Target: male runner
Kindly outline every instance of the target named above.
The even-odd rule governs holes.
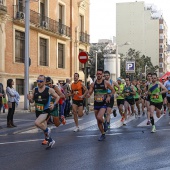
[[[167,91],[166,96],[168,104],[167,104],[169,112],[169,117],[170,115],[170,76],[168,76],[168,80],[164,83],[164,86],[167,88],[168,92]]]
[[[110,116],[114,103],[114,95],[113,93],[110,97],[110,102],[106,103],[107,108],[106,111],[106,115],[107,127],[108,125],[107,129],[111,128],[110,127]],[[118,88],[118,93],[120,90],[120,88],[118,84],[110,78],[110,72],[108,71],[104,71],[104,76],[106,81],[108,81],[113,88],[113,90],[115,86],[116,87]],[[111,94],[111,90],[109,88],[108,90],[108,94]],[[113,113],[116,114],[116,112]],[[115,117],[117,116],[115,115],[114,115]]]
[[[37,118],[35,121],[35,125],[41,129],[44,133],[47,141],[48,141],[48,145],[47,149],[52,147],[55,143],[55,142],[50,136],[50,128],[47,128],[47,120],[46,122],[47,117],[50,112],[50,110],[52,110],[58,102],[59,101],[59,97],[52,88],[46,87],[45,84],[46,80],[44,75],[39,75],[37,81],[37,83],[38,87],[35,87],[32,92],[32,94],[28,94],[27,96],[28,100],[32,103],[35,101],[36,116]],[[50,104],[51,99],[51,95],[55,99],[55,103],[54,104]]]
[[[90,88],[87,96],[90,97],[94,90],[94,108],[95,116],[97,120],[98,127],[101,133],[101,135],[98,140],[99,141],[103,141],[105,138],[105,131],[107,131],[107,125],[103,118],[105,112],[107,108],[106,103],[109,102],[111,97],[113,93],[114,95],[114,90],[112,86],[111,86],[109,82],[103,79],[103,69],[97,69],[97,73],[96,74],[97,78],[95,82],[90,85]],[[110,94],[108,94],[108,89],[112,90]],[[104,127],[103,129],[103,125],[104,123]]]
[[[85,98],[85,97],[88,92],[88,91],[85,85],[80,81],[79,80],[79,75],[80,74],[76,73],[74,75],[74,81],[71,85],[71,90],[73,105],[72,103],[72,108],[74,116],[74,119],[76,127],[75,126],[74,132],[78,132],[80,130],[78,124],[78,116],[81,117],[83,116],[83,98]],[[84,95],[83,93],[84,90]]]
[[[149,87],[148,92],[150,95],[150,118],[152,126],[151,134],[152,133],[156,132],[156,130],[154,122],[154,117],[153,115],[155,110],[156,110],[156,114],[158,118],[161,116],[161,110],[163,103],[163,101],[162,94],[167,92],[168,91],[165,86],[161,83],[157,81],[157,75],[158,74],[154,73],[152,75],[152,82]],[[160,89],[161,87],[162,91]]]

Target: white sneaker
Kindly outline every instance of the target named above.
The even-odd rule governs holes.
[[[55,143],[55,141],[53,139],[52,141],[48,143],[48,145],[46,149],[48,149],[52,148]]]
[[[48,126],[48,131],[47,134],[49,138],[51,131],[51,130]]]
[[[79,127],[76,127],[74,130],[74,132],[78,132],[80,130]]]

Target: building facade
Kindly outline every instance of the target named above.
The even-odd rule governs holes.
[[[167,47],[167,26],[165,21],[160,11],[157,10],[156,6],[147,4],[144,3],[146,2],[139,2],[135,1],[137,2],[121,3],[117,3],[116,6],[116,40],[117,44],[122,44],[128,41],[132,44],[130,45],[119,48],[119,53],[121,53],[125,55],[129,48],[135,49],[136,51],[140,51],[142,55],[147,55],[145,56],[151,57],[151,60],[154,66],[157,65],[159,66],[159,76],[163,75],[167,70],[167,53],[166,55]]]
[[[74,73],[77,72],[80,74],[80,78],[84,80],[84,74],[82,70],[82,65],[77,58],[80,51],[89,51],[90,36],[89,33],[89,0],[30,0],[30,49],[29,54],[31,61],[29,69],[29,85],[31,90],[35,83],[38,75],[42,74],[46,76],[51,76],[55,83],[61,80],[65,81],[66,78],[73,78]],[[22,96],[24,93],[24,69],[25,47],[25,0],[1,0],[0,3],[0,53],[0,80],[6,87],[6,81],[10,78],[14,79],[15,87]]]

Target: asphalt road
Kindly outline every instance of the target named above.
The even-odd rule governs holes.
[[[156,120],[156,124],[157,132],[153,134],[150,133],[151,127],[146,125],[146,117],[143,117],[135,119],[134,117],[130,118],[126,126],[122,126],[120,123],[120,118],[119,114],[116,118],[113,117],[111,121],[111,129],[107,132],[105,141],[99,142],[98,138],[100,134],[97,128],[96,121],[93,113],[86,115],[79,121],[80,123],[81,131],[77,132],[78,133],[73,132],[74,126],[73,119],[71,118],[67,119],[67,124],[56,128],[52,125],[52,136],[56,142],[53,148],[49,150],[45,150],[46,146],[42,146],[41,143],[44,137],[41,131],[34,127],[34,114],[30,114],[15,114],[15,121],[18,126],[19,127],[10,129],[6,128],[6,115],[0,114],[0,121],[3,127],[0,131],[0,169],[5,170],[41,170],[45,169],[54,170],[97,170],[111,170],[109,169],[118,170],[154,170],[152,169],[166,170],[170,170],[170,127],[169,123],[170,119],[168,115],[162,116],[160,119]]]

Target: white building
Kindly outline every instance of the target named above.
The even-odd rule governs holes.
[[[125,42],[131,42],[131,45],[119,48],[119,53],[121,53],[125,55],[129,48],[135,49],[136,51],[140,51],[142,55],[147,55],[145,56],[151,57],[151,60],[154,66],[157,65],[159,66],[159,70],[160,76],[166,72],[167,70],[167,55],[165,51],[167,51],[167,26],[162,16],[161,12],[157,10],[156,6],[152,4],[145,4],[145,2],[130,2],[126,3],[117,3],[116,6],[116,38],[117,44],[122,44]]]

